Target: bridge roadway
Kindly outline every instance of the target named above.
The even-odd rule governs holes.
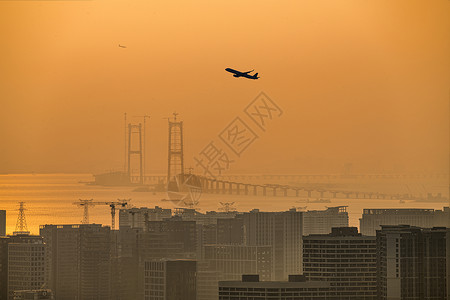
[[[448,178],[448,174],[414,175],[398,175],[394,174],[390,175],[365,174],[363,175],[353,175],[349,176],[343,175],[226,175],[215,178],[211,178],[203,176],[197,176],[199,177],[203,193],[239,195],[266,196],[274,196],[320,198],[371,199],[414,199],[413,194],[393,194],[374,192],[348,191],[338,190],[321,187],[303,187],[292,185],[261,183],[240,182],[239,180],[259,181],[268,180],[277,180],[290,181],[306,179],[311,180],[330,179],[328,180],[351,179],[443,179]],[[167,177],[163,175],[152,175],[144,177],[144,184],[165,184]],[[132,176],[132,182],[139,182],[139,176]]]
[[[372,179],[445,179],[449,179],[449,174],[354,174],[350,175],[338,174],[229,174],[225,175],[217,176],[217,180],[236,180],[240,181],[242,180],[246,181],[251,180],[259,181],[266,180],[340,180]],[[165,183],[168,175],[162,174],[155,174],[153,175],[148,175],[144,176],[144,183]],[[139,182],[139,176],[131,175],[132,182]]]

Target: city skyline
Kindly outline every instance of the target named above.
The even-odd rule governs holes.
[[[57,0],[0,0],[0,212],[0,300],[244,300],[248,299],[311,300],[444,300],[450,296],[450,23],[448,0],[258,0]]]

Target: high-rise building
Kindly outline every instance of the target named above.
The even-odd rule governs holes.
[[[374,236],[376,235],[376,231],[381,229],[380,225],[410,225],[424,228],[441,227],[450,227],[450,210],[447,206],[443,210],[425,209],[364,209],[362,217],[360,220],[360,234]]]
[[[144,300],[165,300],[196,299],[196,261],[190,260],[154,260],[146,261],[144,271],[145,272],[144,279],[145,279],[144,296]]]
[[[9,237],[0,237],[0,300],[7,300],[8,298],[7,288],[8,274],[8,249]]]
[[[234,245],[204,245],[204,256],[202,260],[198,265],[197,292],[197,300],[213,300],[217,298],[218,281],[231,280],[239,280],[243,274],[258,274],[262,280],[271,280],[272,276],[272,246],[256,246]]]
[[[259,275],[242,275],[242,281],[219,281],[219,300],[233,300],[237,299],[242,300],[267,299],[288,300],[294,299],[297,300],[308,300],[319,299],[323,300],[332,299],[339,299],[335,297],[331,299],[330,294],[330,286],[328,282],[322,281],[306,281],[305,277],[301,275],[288,275],[288,281],[259,281]]]
[[[174,215],[180,217],[186,221],[194,221],[198,224],[206,225],[213,224],[217,224],[217,220],[222,219],[228,219],[233,218],[240,213],[235,211],[225,212],[208,211],[204,213],[199,212],[194,209],[186,208],[179,208],[175,210]]]
[[[447,296],[449,296],[450,294],[450,228],[447,228],[446,241],[446,254],[447,252],[446,261],[446,268],[447,286]]]
[[[6,210],[0,210],[0,237],[6,236]]]
[[[61,300],[90,299],[111,299],[111,280],[110,276],[111,264],[111,254],[110,227],[103,227],[98,224],[82,224],[80,225],[44,225],[40,227],[40,233],[47,245],[46,278],[47,285],[54,293],[56,299]]]
[[[8,268],[7,283],[8,299],[13,299],[15,291],[38,289],[45,283],[45,245],[41,236],[27,235],[18,234],[9,237],[8,247],[7,270]]]
[[[330,234],[333,227],[347,227],[349,223],[348,213],[346,210],[347,206],[339,206],[337,207],[329,207],[325,210],[311,210],[304,212],[303,220],[303,235],[318,234]]]
[[[302,271],[302,245],[303,223],[303,212],[298,212],[294,209],[283,212],[261,212],[256,209],[243,214],[245,243],[249,246],[272,246],[272,261],[273,265],[272,272],[273,279],[278,280],[286,280],[289,274],[300,274]]]
[[[112,231],[111,250],[111,300],[128,300],[143,299],[143,266],[139,268],[141,262],[139,252],[141,248],[138,237],[143,230],[139,228],[122,227],[121,229]]]
[[[147,252],[145,258],[167,258],[173,253],[172,257],[185,258],[195,258],[197,254],[197,229],[195,221],[185,221],[178,217],[174,217],[161,221],[149,221],[146,230],[142,233],[143,245],[147,244],[145,248]]]
[[[447,272],[447,257],[448,253],[447,245],[448,229],[435,227],[436,228],[427,229],[406,225],[392,226],[394,225],[382,225],[382,229],[377,232],[377,281],[378,299],[382,300],[395,299],[447,299],[447,283],[449,274]]]
[[[330,283],[331,289],[341,300],[348,299],[377,299],[376,268],[376,238],[359,234],[356,227],[341,227],[339,228],[332,228],[332,232],[328,234],[320,234],[305,236],[303,238],[303,258],[304,274],[309,281],[326,281]]]
[[[217,219],[217,244],[244,244],[244,230],[243,215],[237,215],[233,218]]]
[[[262,280],[271,280],[272,276],[272,269],[273,265],[272,260],[272,246],[255,246],[233,245],[204,245],[205,253],[204,260],[210,263],[214,269],[220,272],[221,276],[221,280],[236,280],[240,279],[242,274],[258,274]]]
[[[158,206],[153,207],[155,208],[149,208],[145,207],[139,208],[127,208],[119,210],[119,228],[129,227],[134,228],[139,228],[144,229],[146,221],[161,221],[167,218],[171,218],[172,214],[171,209],[164,209]]]

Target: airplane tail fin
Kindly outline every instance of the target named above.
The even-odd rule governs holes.
[[[255,80],[256,79],[260,78],[258,77],[258,73],[255,73],[254,76]]]

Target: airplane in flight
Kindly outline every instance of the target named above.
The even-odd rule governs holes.
[[[255,79],[253,80],[260,78],[259,76],[258,78],[258,73],[256,73],[253,75],[248,74],[252,72],[255,70],[253,70],[246,72],[242,72],[235,70],[231,68],[225,68],[226,71],[234,74],[233,77],[244,77],[250,79]]]

